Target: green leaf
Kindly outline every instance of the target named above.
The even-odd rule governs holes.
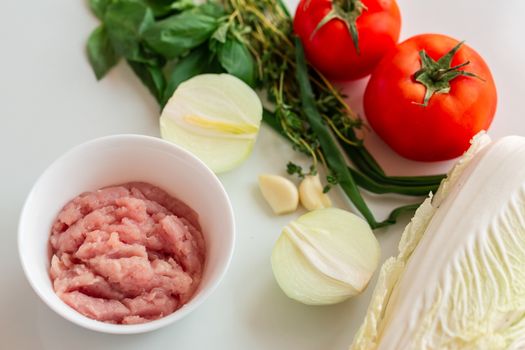
[[[107,29],[108,35],[115,50],[120,55],[131,60],[141,60],[142,56],[140,50],[140,44],[142,35],[150,26],[154,24],[154,19],[152,11],[142,3],[130,0],[120,0],[108,6],[104,19],[105,24]]]
[[[214,2],[206,2],[197,8],[200,13],[213,17],[217,19],[218,19],[226,14],[225,13],[224,7]]]
[[[152,66],[159,66],[163,67],[166,62],[166,59],[144,45],[139,45],[139,50],[137,54],[132,60],[136,62],[144,63],[148,64]]]
[[[128,60],[128,63],[138,77],[160,104],[162,100],[164,94],[164,90],[166,86],[166,82],[161,66],[154,66],[147,64]]]
[[[245,45],[236,38],[234,37],[229,37],[224,44],[219,44],[216,48],[219,61],[226,71],[242,80],[249,85],[253,87],[255,80],[255,63],[253,57]]]
[[[365,218],[372,228],[378,228],[382,223],[377,222],[373,214],[364,200],[356,185],[355,181],[347,167],[346,160],[335,142],[329,128],[324,121],[316,106],[316,102],[309,76],[305,55],[302,44],[299,38],[295,36],[296,66],[296,79],[299,86],[299,93],[301,101],[301,105],[312,130],[319,141],[328,168],[331,173],[326,179],[328,183],[332,185],[338,183],[357,209]]]
[[[226,21],[226,23],[221,24],[215,31],[212,36],[212,40],[213,39],[223,44],[226,42],[228,32],[230,27],[230,23]]]
[[[151,8],[156,18],[157,17],[162,17],[167,16],[175,12],[178,12],[193,8],[195,6],[193,0],[143,0],[145,4]]]
[[[168,78],[167,86],[164,92],[164,96],[161,105],[164,106],[171,97],[179,84],[197,75],[207,73],[217,73],[221,71],[221,67],[220,67],[207,47],[208,46],[202,46],[191,51],[191,53],[178,61]]]
[[[183,12],[156,23],[148,30],[144,34],[144,38],[146,42],[153,50],[169,59],[179,57],[191,49],[198,46],[209,39],[218,26],[218,19],[203,12],[200,6],[192,10]]]
[[[100,80],[111,68],[117,64],[119,57],[114,50],[112,46],[104,26],[102,24],[92,32],[87,43],[87,52],[89,61],[98,80]]]
[[[172,1],[172,4],[170,5],[171,9],[179,11],[182,11],[190,9],[196,6],[193,0],[178,0],[176,1]]]
[[[290,175],[296,175],[301,179],[305,177],[302,167],[290,161],[290,162],[287,163],[287,173]]]
[[[111,4],[112,0],[89,0],[89,5],[91,10],[96,17],[102,20],[103,20],[107,7]]]

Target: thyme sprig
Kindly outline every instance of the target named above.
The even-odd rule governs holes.
[[[162,107],[182,81],[203,73],[225,72],[235,75],[254,88],[264,92],[272,107],[264,110],[263,121],[291,142],[293,149],[310,157],[313,163],[307,173],[294,163],[288,163],[287,172],[302,177],[315,174],[323,167],[327,184],[325,191],[336,185],[340,186],[354,205],[374,228],[391,225],[402,212],[414,210],[417,204],[396,208],[385,221],[376,220],[357,187],[376,193],[394,193],[415,196],[424,196],[436,190],[443,176],[401,177],[388,176],[364,146],[365,124],[348,105],[339,90],[319,72],[307,65],[300,43],[293,35],[292,18],[280,0],[211,0],[198,6],[189,0],[89,0],[91,8],[102,24],[90,35],[87,46],[89,59],[97,78],[101,79],[120,59],[125,59]]]

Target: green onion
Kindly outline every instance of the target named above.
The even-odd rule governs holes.
[[[381,222],[377,221],[367,205],[358,189],[355,181],[346,163],[345,159],[334,140],[329,130],[318,111],[315,104],[315,100],[308,75],[306,61],[302,44],[299,38],[295,36],[296,68],[296,78],[299,85],[302,106],[312,129],[319,141],[327,166],[343,190],[350,199],[357,209],[365,218],[373,229],[388,225],[396,222],[398,216],[407,211],[415,210],[418,205],[403,206],[392,211],[387,219]]]

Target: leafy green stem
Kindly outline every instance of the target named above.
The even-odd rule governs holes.
[[[411,206],[394,210],[385,221],[381,222],[377,221],[367,205],[358,189],[354,179],[351,173],[346,165],[346,161],[336,145],[328,128],[324,122],[315,105],[315,98],[309,81],[307,67],[302,44],[297,36],[295,39],[296,59],[297,68],[296,71],[296,78],[299,84],[302,106],[310,125],[317,137],[326,160],[327,166],[343,190],[350,199],[357,209],[364,217],[373,229],[388,225],[394,223],[400,214],[415,207]]]
[[[342,147],[351,152],[352,157],[349,157],[354,165],[358,164],[355,169],[348,167],[358,186],[373,193],[382,194],[391,193],[414,196],[426,196],[430,192],[435,192],[445,175],[406,177],[386,176],[373,157],[363,148],[350,147],[342,144]],[[275,131],[284,137],[288,139],[286,133],[284,132],[275,115],[267,109],[263,110],[263,121]]]

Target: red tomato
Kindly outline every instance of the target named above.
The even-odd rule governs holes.
[[[486,130],[490,125],[496,109],[497,99],[495,83],[487,65],[478,53],[466,45],[461,45],[458,51],[453,55],[450,63],[451,67],[469,63],[454,70],[459,74],[449,81],[449,92],[435,93],[429,98],[427,106],[422,105],[427,91],[426,85],[416,81],[415,73],[423,67],[420,51],[425,50],[429,57],[436,61],[445,55],[460,42],[444,35],[426,34],[412,37],[399,45],[383,58],[373,73],[365,91],[364,100],[365,113],[369,123],[379,136],[398,153],[407,158],[420,161],[438,161],[454,158],[462,154],[469,146],[470,139],[481,130]],[[444,78],[443,72],[434,73],[434,79]],[[466,72],[474,73],[477,77],[462,75]]]
[[[361,0],[360,3],[365,6],[355,22],[358,35],[358,46],[360,51],[358,54],[346,22],[338,18],[332,19],[316,30],[317,26],[330,12],[333,8],[333,0],[301,0],[297,8],[294,19],[294,31],[301,38],[307,58],[311,64],[329,78],[339,80],[350,80],[360,78],[369,75],[387,51],[395,46],[399,37],[401,23],[400,12],[395,0]]]

